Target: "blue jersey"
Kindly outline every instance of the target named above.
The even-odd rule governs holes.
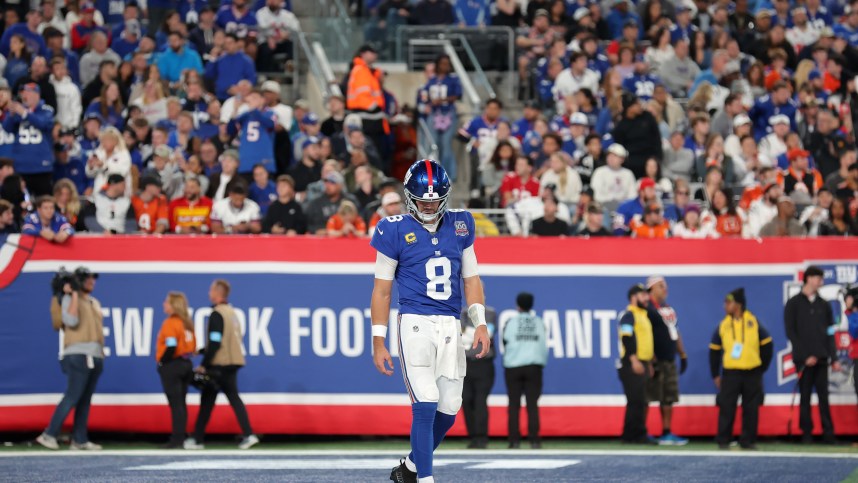
[[[455,12],[456,22],[471,27],[491,24],[490,0],[456,0],[454,7]]]
[[[44,226],[37,212],[32,212],[25,216],[22,227],[22,234],[39,235],[43,228],[48,228],[55,233],[63,231],[67,232],[70,235],[74,234],[74,229],[65,216],[57,212],[53,216],[48,227]]]
[[[275,172],[274,159],[274,130],[277,119],[276,114],[270,110],[262,111],[255,109],[242,114],[233,122],[228,125],[229,134],[233,136],[240,126],[240,140],[239,151],[240,163],[238,173],[251,173],[255,164],[263,164],[269,172]]]
[[[370,244],[382,254],[398,262],[395,277],[399,298],[400,314],[460,316],[463,300],[461,279],[462,257],[464,250],[473,245],[475,234],[473,215],[461,210],[447,210],[444,215],[436,233],[432,234],[410,215],[400,215],[388,217],[379,221]]]
[[[623,80],[622,86],[623,90],[633,93],[642,101],[647,101],[651,100],[654,92],[655,86],[661,84],[660,79],[656,76],[647,73],[643,74],[635,74]]]
[[[55,182],[64,178],[69,179],[76,187],[79,194],[83,194],[87,188],[91,187],[93,183],[93,178],[86,177],[85,170],[85,163],[78,158],[71,158],[68,162],[64,164],[57,162],[54,166],[54,171],[53,178]]]
[[[838,24],[833,27],[834,32],[837,37],[843,38],[847,40],[849,44],[853,46],[853,47],[858,46],[858,29],[853,29],[849,28],[846,24]]]
[[[246,37],[248,31],[255,28],[258,25],[254,11],[249,10],[245,15],[237,19],[230,5],[223,5],[217,13],[216,24],[228,33],[233,33],[240,37]]]
[[[463,137],[469,140],[475,138],[482,143],[484,141],[489,138],[495,138],[499,122],[506,119],[501,117],[492,122],[483,116],[473,118],[457,132]]]
[[[8,131],[5,130],[2,122],[10,113],[0,112],[0,157],[12,158],[13,154],[15,140],[15,136],[14,132]]]
[[[270,181],[265,187],[261,188],[255,183],[251,183],[249,190],[248,197],[259,205],[261,215],[266,214],[271,204],[278,198],[274,182]]]
[[[533,122],[529,121],[525,118],[521,118],[512,124],[511,130],[511,134],[517,138],[521,141],[529,132],[533,130],[534,124]]]
[[[753,123],[753,135],[757,141],[763,138],[771,129],[769,123],[770,118],[776,115],[782,114],[787,116],[790,119],[791,131],[797,131],[797,126],[795,120],[798,108],[796,103],[793,99],[789,99],[784,105],[775,105],[770,95],[765,95],[757,100],[748,113],[749,116]]]
[[[675,44],[678,40],[683,39],[688,41],[692,41],[696,33],[699,29],[695,25],[691,24],[683,28],[677,24],[675,24],[670,27],[671,44]]]
[[[126,2],[123,0],[98,0],[95,2],[97,10],[101,13],[106,24],[113,25],[123,21],[123,14]]]
[[[833,19],[826,7],[820,6],[818,10],[814,12],[807,11],[808,23],[818,30],[820,30],[826,26],[831,26],[833,23]]]
[[[609,59],[605,55],[601,53],[597,53],[594,57],[588,60],[588,67],[589,69],[599,73],[602,78],[611,66]],[[592,93],[595,95],[596,93]]]
[[[15,133],[15,142],[13,152],[15,162],[14,168],[17,173],[23,174],[52,173],[54,160],[52,131],[54,120],[54,109],[40,101],[36,107],[24,117],[16,113],[7,115],[3,121],[3,129],[8,133]]]
[[[432,105],[431,102],[437,99],[444,99],[455,96],[461,98],[462,94],[462,87],[459,79],[454,73],[440,78],[436,76],[429,80],[419,93],[420,98],[418,103],[428,105],[431,107],[432,114],[447,114],[451,111],[455,111],[455,104],[450,102],[445,102],[439,105]]]

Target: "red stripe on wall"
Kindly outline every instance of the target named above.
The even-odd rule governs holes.
[[[409,406],[321,406],[299,405],[247,405],[254,432],[262,434],[387,435],[408,436],[410,428],[411,411]],[[541,409],[541,435],[547,437],[592,436],[617,436],[621,433],[624,407],[549,407]],[[153,433],[170,433],[170,414],[167,406],[124,406],[93,406],[90,415],[89,431],[111,431]],[[715,435],[718,410],[713,406],[689,406],[674,408],[674,433],[686,436],[711,436]],[[4,407],[0,414],[0,427],[7,431],[41,431],[47,424],[54,410],[54,406],[33,406],[29,407]],[[763,406],[760,415],[759,432],[761,436],[785,435],[790,408],[783,406]],[[858,434],[858,412],[853,405],[839,405],[831,408],[837,435]],[[214,411],[208,429],[209,433],[240,433],[230,406],[220,404]],[[491,407],[489,420],[491,436],[502,437],[506,436],[507,416],[505,407]],[[649,410],[648,427],[651,434],[660,435],[661,423],[657,408],[653,407]],[[450,436],[466,436],[463,414],[461,410]],[[189,406],[188,431],[192,430],[198,411],[198,406]],[[793,435],[801,434],[798,425],[798,406],[794,410]],[[526,435],[526,414],[522,407],[521,432]],[[818,434],[820,426],[817,409],[813,408],[814,422]],[[735,426],[738,435],[741,419],[741,409],[738,410]],[[63,429],[71,430],[71,416]]]
[[[762,241],[734,239],[710,240],[690,240],[592,239],[480,238],[475,245],[480,263],[505,264],[608,264],[612,265],[641,264],[688,264],[797,263],[817,259],[829,260],[858,258],[858,239],[767,239]],[[154,261],[223,261],[374,262],[375,254],[367,239],[330,239],[314,237],[248,236],[231,235],[218,237],[204,236],[149,236],[75,237],[63,245],[38,243],[31,260]]]

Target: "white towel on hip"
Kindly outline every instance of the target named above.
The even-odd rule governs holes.
[[[437,317],[436,325],[438,330],[437,333],[436,368],[435,373],[436,378],[443,377],[452,380],[457,380],[461,377],[459,369],[458,359],[460,324],[457,318],[449,316]]]

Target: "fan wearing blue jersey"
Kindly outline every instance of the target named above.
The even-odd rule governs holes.
[[[236,117],[227,127],[228,135],[233,136],[240,131],[239,157],[240,161],[238,173],[250,175],[255,165],[260,164],[271,173],[275,172],[273,139],[277,116],[274,112],[265,107],[265,102],[259,90],[253,90],[247,97],[247,105],[249,109]]]
[[[393,216],[380,220],[370,244],[378,251],[371,305],[374,362],[378,371],[388,376],[393,374],[393,363],[385,342],[390,311],[392,286],[395,279],[399,295],[398,344],[400,363],[406,388],[412,403],[411,452],[390,474],[393,482],[433,482],[433,453],[451,427],[461,406],[466,364],[458,318],[464,297],[468,307],[468,316],[477,328],[472,348],[482,344],[482,350],[476,357],[481,358],[489,352],[490,344],[486,323],[483,286],[478,273],[474,244],[475,229],[473,215],[461,210],[447,210],[450,181],[444,169],[434,160],[415,161],[404,177],[406,201],[409,215]]]

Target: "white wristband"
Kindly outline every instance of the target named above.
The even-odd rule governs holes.
[[[371,328],[373,337],[377,337],[386,338],[388,330],[388,326],[379,324],[373,324]]]
[[[486,309],[484,305],[479,303],[475,303],[468,307],[468,315],[473,325],[477,327],[487,325],[485,313]]]

